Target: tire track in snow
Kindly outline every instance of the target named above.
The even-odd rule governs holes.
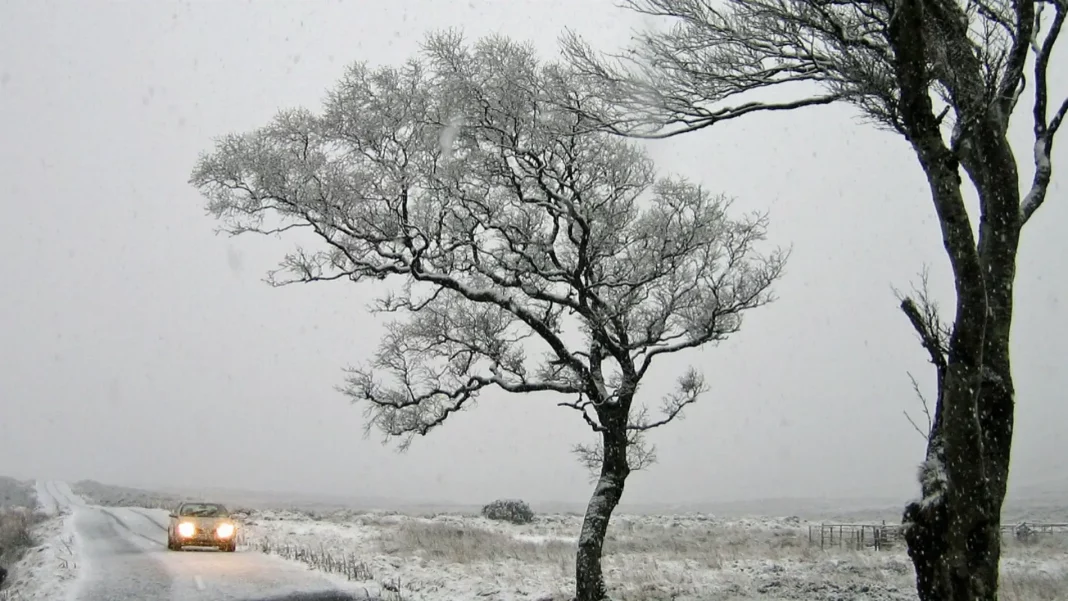
[[[156,546],[165,546],[165,544],[151,537],[145,535],[135,530],[112,511],[107,509],[101,509],[101,511],[117,525],[128,532],[143,539]]]
[[[167,532],[168,528],[166,525],[162,524],[145,510],[140,508],[128,508],[131,512],[145,518],[150,523],[164,532]]]
[[[86,506],[85,502],[73,494],[68,487],[60,487],[56,481],[48,481],[45,486],[50,495],[61,505],[72,508],[80,506]],[[67,488],[66,492],[61,488]]]
[[[76,531],[81,535],[87,569],[82,583],[75,598],[80,601],[171,601],[173,576],[164,564],[157,559],[160,549],[155,543],[150,547],[123,532],[132,530],[120,518],[99,507],[77,506],[74,513]]]
[[[59,502],[51,493],[48,489],[48,481],[37,480],[35,483],[35,490],[38,504],[44,512],[50,515],[56,515],[59,511]]]

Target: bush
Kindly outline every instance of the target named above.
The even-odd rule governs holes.
[[[488,519],[499,521],[504,521],[516,524],[524,524],[532,522],[535,514],[527,503],[521,500],[514,500],[504,499],[502,500],[497,500],[483,507],[481,511],[481,515]]]

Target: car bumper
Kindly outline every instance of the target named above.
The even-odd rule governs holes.
[[[236,534],[229,537],[220,537],[213,531],[199,531],[191,537],[184,537],[177,535],[175,540],[180,544],[184,546],[217,546],[229,544],[235,540]]]
[[[222,545],[229,544],[234,541],[234,537],[224,538],[203,538],[201,537],[185,538],[178,537],[177,542],[183,546],[197,546],[216,547]]]

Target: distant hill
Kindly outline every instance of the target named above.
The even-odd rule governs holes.
[[[907,498],[778,498],[680,503],[621,503],[619,512],[635,514],[672,514],[701,513],[727,518],[754,516],[793,516],[812,521],[875,522],[899,523]],[[393,511],[418,514],[437,513],[477,513],[482,505],[447,501],[421,501],[369,495],[356,496],[303,492],[257,491],[220,487],[181,488],[161,487],[152,490],[164,495],[209,498],[229,504],[260,508],[298,508],[323,511],[342,509]],[[1007,522],[1033,521],[1050,522],[1068,522],[1068,478],[1012,488],[1004,508],[1003,519]],[[586,506],[586,498],[573,501],[531,501],[532,506],[538,513],[584,513]]]

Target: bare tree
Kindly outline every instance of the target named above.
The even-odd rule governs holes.
[[[612,135],[580,127],[579,114],[588,94],[565,67],[540,63],[529,47],[492,37],[470,47],[455,33],[430,36],[422,53],[397,69],[354,65],[328,96],[322,115],[303,110],[283,111],[268,125],[251,133],[225,136],[197,164],[190,182],[207,197],[209,211],[230,234],[306,231],[318,248],[291,252],[269,281],[279,284],[347,279],[356,282],[394,277],[399,284],[383,294],[374,310],[396,315],[369,364],[350,369],[343,392],[366,409],[368,432],[375,428],[406,447],[416,435],[426,435],[488,390],[510,393],[554,393],[589,426],[599,440],[582,451],[598,475],[579,538],[576,562],[577,598],[586,601],[607,598],[600,562],[607,525],[631,470],[650,459],[640,435],[674,420],[707,389],[695,370],[680,378],[674,391],[638,390],[656,359],[720,341],[739,330],[743,313],[772,301],[770,287],[783,271],[785,252],[762,248],[767,218],[761,215],[730,217],[730,201],[683,179],[659,176],[640,147]],[[647,398],[662,395],[659,414],[648,411]]]
[[[1021,229],[1044,201],[1052,174],[1051,157],[1054,137],[1068,111],[1068,101],[1049,107],[1047,80],[1051,58],[1068,9],[1067,0],[623,0],[631,9],[670,20],[670,29],[641,33],[628,54],[600,57],[574,35],[564,40],[571,63],[599,88],[600,103],[587,115],[609,130],[631,136],[669,137],[755,113],[848,102],[879,126],[901,134],[910,143],[926,175],[954,276],[957,306],[947,341],[937,342],[916,301],[905,299],[901,305],[939,370],[939,392],[921,480],[923,498],[904,511],[909,552],[916,567],[920,599],[993,599],[997,597],[1001,509],[1007,483],[1015,401],[1009,351],[1015,267]],[[1031,88],[1032,147],[1026,154],[1033,163],[1034,177],[1023,183],[1007,130],[1028,84]],[[961,167],[979,194],[980,210],[977,241],[963,197]]]

